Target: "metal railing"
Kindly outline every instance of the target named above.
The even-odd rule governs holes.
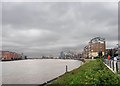
[[[115,73],[119,73],[120,75],[120,60],[112,60],[104,59],[104,63],[111,68],[111,70],[115,72]]]

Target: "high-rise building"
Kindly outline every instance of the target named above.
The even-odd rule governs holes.
[[[65,55],[63,51],[61,51],[60,54],[59,58],[61,59],[65,59]]]

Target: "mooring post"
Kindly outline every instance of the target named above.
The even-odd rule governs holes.
[[[116,71],[118,74],[118,62],[116,62]]]
[[[113,72],[114,70],[114,59],[113,61]]]
[[[68,72],[68,68],[66,64],[66,72]]]

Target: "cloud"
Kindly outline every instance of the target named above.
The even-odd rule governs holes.
[[[83,47],[88,43],[91,38],[99,36],[106,38],[107,43],[107,47],[113,47],[117,44],[118,34],[118,30],[117,26],[118,26],[117,22],[118,20],[117,3],[101,2],[98,3],[94,2],[42,2],[38,3],[32,2],[22,3],[24,2],[18,2],[14,3],[4,2],[2,6],[2,11],[3,17],[2,15],[3,32],[2,30],[3,36],[2,34],[3,42],[3,50],[9,50],[19,52],[23,52],[27,55],[29,56],[33,56],[50,55],[58,55],[61,50],[65,50],[68,49],[82,51]]]

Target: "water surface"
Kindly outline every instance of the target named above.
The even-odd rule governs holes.
[[[68,67],[68,71],[70,71],[74,69],[79,67],[81,64],[81,62],[77,60],[68,60],[52,59],[38,59],[36,60],[28,60],[16,61],[2,62],[2,83],[5,84],[41,84],[52,79],[65,73],[66,69],[66,64]]]

